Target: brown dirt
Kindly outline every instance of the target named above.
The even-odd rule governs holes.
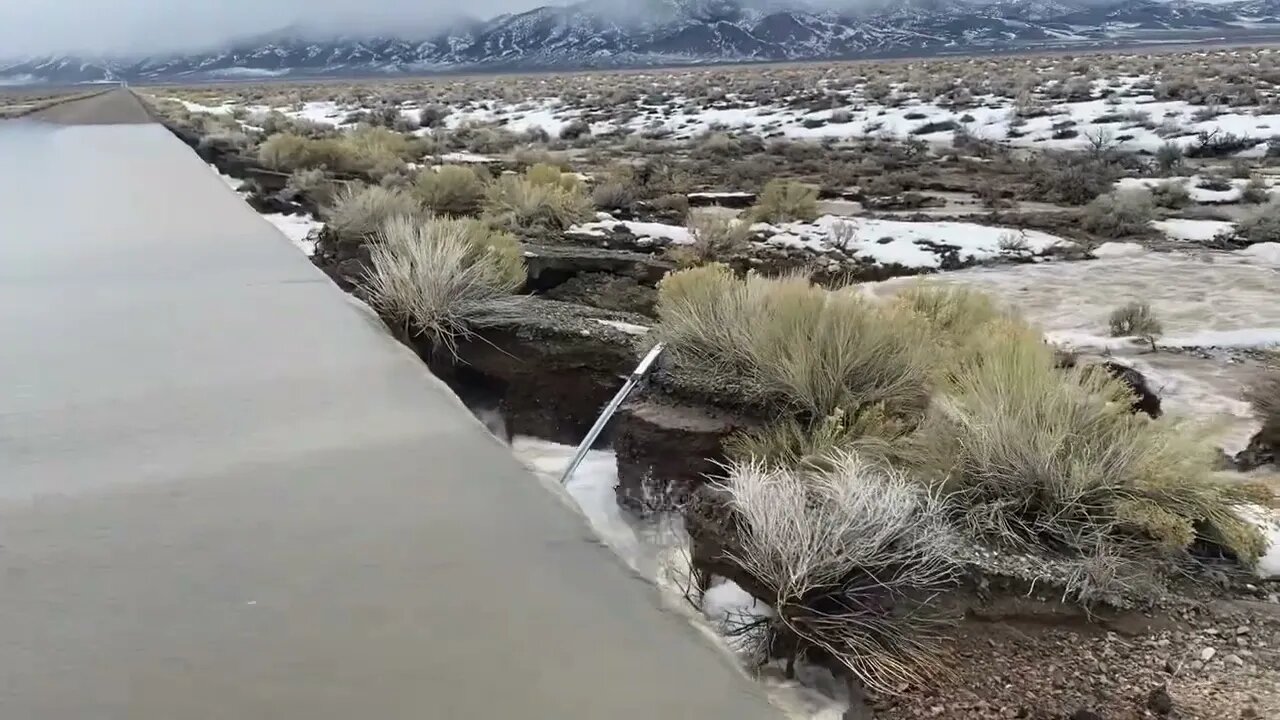
[[[944,673],[927,687],[911,688],[898,697],[875,700],[876,717],[884,720],[1022,718],[1033,720],[1087,719],[1132,720],[1166,717],[1187,720],[1226,720],[1280,717],[1280,604],[1251,601],[1218,601],[1200,608],[1185,610],[1160,619],[1154,629],[1112,626],[1112,631],[1095,624],[1053,625],[1022,619],[984,620],[970,617],[959,625],[939,660]]]

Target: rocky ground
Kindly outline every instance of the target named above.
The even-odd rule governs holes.
[[[894,720],[1027,718],[1037,720],[1134,720],[1165,717],[1192,720],[1242,720],[1280,717],[1280,607],[1273,593],[1268,600],[1218,600],[1153,617],[1136,615],[1109,623],[1049,622],[1045,617],[971,616],[959,624],[939,659],[945,671],[936,678],[897,696],[872,699],[875,717]]]

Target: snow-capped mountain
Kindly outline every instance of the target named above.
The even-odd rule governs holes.
[[[1280,0],[1245,0],[1238,2],[1169,0],[858,0],[843,10],[805,0],[589,0],[566,6],[547,6],[482,21],[457,21],[450,30],[427,37],[345,37],[322,39],[295,31],[241,42],[217,52],[134,58],[95,59],[59,56],[0,63],[0,85],[9,82],[171,81],[242,78],[378,75],[452,70],[580,68],[922,55],[1064,47],[1093,47],[1179,40],[1245,38],[1280,31]]]

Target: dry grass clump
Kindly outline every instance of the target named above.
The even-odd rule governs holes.
[[[891,693],[918,679],[919,673],[931,666],[939,627],[938,619],[927,610],[928,600],[954,582],[957,567],[952,558],[955,541],[941,503],[899,472],[851,452],[828,454],[819,464],[790,467],[745,460],[729,465],[724,485],[739,529],[730,559],[762,584],[771,597],[761,598],[775,610],[769,632],[782,638],[778,645],[820,650],[849,669],[865,686]]]
[[[335,137],[304,137],[292,132],[281,133],[268,137],[259,148],[259,159],[268,168],[289,172],[299,169],[325,168],[332,172],[364,174],[376,180],[402,169],[406,160],[412,159],[418,153],[415,144],[408,136],[380,127],[362,126]]]
[[[815,286],[805,277],[764,278],[753,274],[739,280],[726,265],[712,264],[671,274],[659,286],[657,333],[679,365],[739,379],[753,402],[775,409],[783,424],[790,415],[801,429],[790,433],[785,425],[743,439],[742,448],[772,460],[813,453],[790,442],[827,423],[831,437],[875,436],[889,443],[901,436],[926,405],[932,369],[927,327],[912,314],[847,291],[833,292]]]
[[[689,244],[672,246],[667,253],[682,267],[692,267],[728,258],[743,251],[748,245],[751,233],[748,223],[713,212],[703,211],[691,211],[687,223],[691,240]]]
[[[1246,203],[1259,204],[1267,202],[1271,197],[1268,185],[1261,175],[1252,175],[1241,191],[1241,201]]]
[[[1158,206],[1166,208],[1175,209],[1186,207],[1192,203],[1190,192],[1183,181],[1167,180],[1157,184],[1150,190],[1153,202]]]
[[[627,210],[634,206],[637,198],[634,188],[631,184],[618,180],[609,180],[593,187],[591,199],[596,208],[607,211]]]
[[[1274,199],[1269,202],[1248,216],[1236,223],[1235,233],[1238,238],[1250,244],[1265,242],[1280,242],[1280,199]]]
[[[529,169],[524,176],[505,175],[498,178],[488,186],[483,204],[484,216],[496,226],[516,234],[532,236],[562,232],[572,225],[590,220],[592,213],[591,203],[577,178],[549,165],[537,165]]]
[[[1145,190],[1128,190],[1098,196],[1085,208],[1080,221],[1083,229],[1101,236],[1111,238],[1119,238],[1150,233],[1150,221],[1154,218],[1154,205],[1151,193]]]
[[[422,204],[428,210],[437,214],[455,216],[473,215],[478,211],[485,194],[485,185],[480,176],[471,168],[452,165],[448,165],[435,169],[427,168],[418,173],[414,185],[414,191]]]
[[[415,218],[422,215],[421,207],[415,198],[402,190],[366,185],[345,188],[323,212],[328,228],[341,238],[350,239],[360,239],[369,237],[379,230],[387,221],[397,217]]]
[[[757,222],[777,223],[796,221],[811,221],[817,217],[817,189],[799,183],[775,179],[766,183],[755,205],[750,211],[750,217]]]
[[[1104,159],[1082,154],[1059,153],[1040,156],[1031,161],[1031,199],[1074,205],[1084,205],[1108,189],[1117,176],[1116,169]]]
[[[286,184],[285,190],[286,194],[304,198],[312,205],[316,207],[324,207],[331,203],[337,190],[336,185],[321,168],[301,169],[292,172]]]
[[[1131,301],[1117,308],[1109,315],[1108,321],[1111,337],[1136,337],[1155,338],[1162,334],[1163,330],[1162,325],[1151,309],[1148,303],[1139,301]]]
[[[514,309],[518,301],[512,294],[524,284],[525,271],[518,243],[512,235],[494,231],[477,220],[429,217],[421,220],[399,215],[383,223],[376,233],[371,248],[371,268],[363,284],[372,304],[379,312],[415,333],[426,335],[436,346],[454,352],[458,339],[467,336],[476,325]]]
[[[988,294],[960,285],[946,285],[921,281],[902,291],[893,299],[896,305],[922,319],[929,327],[930,340],[936,353],[934,363],[935,375],[940,382],[949,382],[958,366],[973,359],[988,346],[993,328],[1019,326],[1019,321],[1010,313],[995,302]]]
[[[1232,552],[1246,564],[1257,558],[1265,543],[1255,527],[1239,519],[1232,507],[1251,498],[1248,489],[1236,484],[1218,484],[1211,479],[1213,453],[1202,437],[1170,421],[1156,421],[1130,411],[1131,395],[1126,387],[1103,370],[1087,366],[1059,369],[1050,350],[1040,339],[1016,332],[1007,342],[993,343],[978,362],[970,362],[958,372],[950,390],[934,400],[928,418],[915,438],[920,466],[952,499],[955,516],[974,535],[1000,544],[1028,548],[1050,548],[1083,558],[1102,554],[1127,558],[1178,555],[1200,537]]]
[[[1262,424],[1260,434],[1263,441],[1273,447],[1280,446],[1280,356],[1273,356],[1273,362],[1254,379],[1246,389],[1245,398],[1250,404],[1256,417]]]
[[[310,167],[314,159],[313,147],[310,139],[290,133],[280,133],[267,138],[261,145],[259,149],[259,159],[267,168],[284,171],[290,171],[302,168]]]

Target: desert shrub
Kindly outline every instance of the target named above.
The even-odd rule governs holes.
[[[267,138],[259,147],[259,159],[267,168],[283,171],[291,171],[295,169],[306,167],[313,161],[312,144],[309,139],[290,133],[280,133]]]
[[[911,130],[911,135],[922,135],[940,132],[955,130],[960,127],[960,124],[954,120],[947,120],[927,122]]]
[[[286,194],[304,197],[314,205],[318,207],[326,206],[332,201],[336,189],[335,184],[322,169],[300,169],[292,172],[286,184],[285,190]]]
[[[379,227],[371,247],[371,268],[364,283],[372,304],[385,317],[401,323],[412,332],[424,335],[439,347],[454,351],[458,338],[467,336],[474,325],[503,312],[512,311],[516,300],[512,295],[525,281],[525,272],[518,242],[508,234],[492,230],[479,221],[430,217],[423,219],[400,216],[391,218]]]
[[[712,264],[671,274],[660,283],[656,333],[680,364],[740,379],[756,402],[801,413],[811,419],[824,419],[842,411],[848,423],[857,423],[860,413],[876,407],[891,415],[918,413],[927,396],[930,371],[925,325],[909,314],[850,292],[832,292],[815,286],[805,277],[764,278],[753,274],[740,280],[724,265]]]
[[[357,165],[363,168],[373,168],[380,165],[384,167],[411,159],[410,154],[411,144],[408,136],[383,127],[373,126],[361,126],[344,134],[341,139],[351,150]]]
[[[777,223],[795,221],[809,221],[817,218],[817,189],[795,182],[774,179],[767,182],[759,196],[756,205],[750,209],[751,218],[758,222]]]
[[[575,174],[563,171],[561,167],[552,164],[538,163],[526,169],[525,178],[530,182],[537,185],[547,185],[556,186],[566,190],[572,190],[581,188],[581,182]]]
[[[1234,186],[1228,178],[1222,175],[1219,171],[1214,170],[1204,172],[1198,182],[1197,187],[1203,189],[1216,192],[1224,192],[1232,190]]]
[[[932,596],[951,585],[957,576],[953,553],[957,544],[942,505],[901,473],[851,452],[827,454],[819,464],[787,467],[755,461],[731,463],[723,484],[738,531],[728,558],[763,584],[770,597],[760,598],[774,609],[772,631],[800,641],[798,651],[820,650],[848,668],[867,687],[893,693],[933,665],[939,624],[925,605]]]
[[[564,140],[575,140],[591,134],[590,125],[585,121],[581,119],[574,119],[562,127],[558,136]]]
[[[1086,557],[1112,554],[1124,557],[1182,552],[1199,537],[1229,550],[1247,564],[1265,547],[1257,528],[1239,519],[1232,508],[1251,493],[1238,484],[1216,484],[1211,478],[1213,452],[1201,436],[1167,420],[1154,421],[1130,410],[1132,397],[1127,387],[1097,367],[1057,368],[1052,350],[1036,336],[1024,336],[1018,340],[991,344],[978,361],[960,368],[949,391],[935,401],[916,439],[920,461],[942,490],[950,494],[957,519],[976,536],[1010,547],[1047,547]]]
[[[416,199],[404,191],[375,186],[350,186],[341,192],[323,212],[328,228],[342,238],[357,239],[370,237],[388,220],[399,216],[416,217],[421,216],[421,209]]]
[[[995,323],[1012,323],[1012,316],[985,293],[962,285],[945,285],[936,283],[918,282],[899,293],[893,300],[897,306],[924,320],[930,328],[930,340],[936,347],[937,356],[934,364],[940,379],[946,379],[957,364],[984,346],[986,336]]]
[[[1245,398],[1249,403],[1257,420],[1262,424],[1261,433],[1263,441],[1273,446],[1280,444],[1280,364],[1273,363],[1261,372],[1246,387]]]
[[[1252,175],[1241,191],[1241,201],[1246,203],[1255,204],[1259,204],[1267,202],[1270,198],[1270,194],[1269,189],[1264,179],[1259,175]]]
[[[1191,195],[1184,182],[1176,180],[1168,180],[1155,184],[1150,190],[1152,199],[1157,206],[1174,209],[1186,207],[1192,202]]]
[[[593,187],[591,199],[593,203],[597,208],[608,211],[625,210],[630,208],[636,203],[636,196],[634,188],[630,183],[620,180],[609,180]]]
[[[1085,209],[1080,219],[1082,229],[1105,237],[1116,238],[1149,233],[1149,224],[1154,216],[1154,206],[1151,193],[1145,190],[1128,190],[1098,196]]]
[[[450,112],[448,107],[436,104],[424,106],[419,112],[419,123],[421,127],[430,128],[435,128],[442,127]]]
[[[1163,328],[1147,303],[1139,301],[1132,301],[1113,310],[1109,316],[1108,323],[1110,332],[1113,337],[1141,337],[1154,338],[1162,334]]]
[[[1085,155],[1056,154],[1044,156],[1033,161],[1031,179],[1032,183],[1031,198],[1073,205],[1084,205],[1108,189],[1117,177],[1116,168],[1105,160]]]
[[[434,170],[429,168],[422,171],[417,175],[414,187],[417,196],[424,207],[433,213],[454,216],[472,215],[478,211],[485,194],[485,186],[478,174],[470,168],[461,166],[447,165]]]
[[[513,233],[524,235],[537,235],[560,232],[575,224],[589,220],[592,215],[591,205],[579,182],[569,185],[558,180],[550,181],[527,174],[524,176],[504,175],[490,183],[486,191],[483,207],[484,216],[497,226]],[[554,169],[558,176],[560,170]]]
[[[749,223],[708,211],[692,211],[689,215],[687,223],[691,240],[689,244],[671,246],[669,253],[681,267],[692,267],[728,258],[741,252],[748,244],[750,236],[750,227]]]
[[[1244,136],[1239,136],[1232,133],[1223,133],[1218,130],[1198,132],[1196,143],[1185,150],[1185,156],[1195,158],[1226,157],[1250,148],[1264,141],[1257,140]]]
[[[1280,242],[1280,199],[1272,200],[1235,224],[1235,233],[1238,238],[1249,244],[1268,242]]]
[[[1155,158],[1158,168],[1163,175],[1169,175],[1174,173],[1183,166],[1184,156],[1184,152],[1182,148],[1179,144],[1172,142],[1165,142],[1158,147],[1155,153]]]

